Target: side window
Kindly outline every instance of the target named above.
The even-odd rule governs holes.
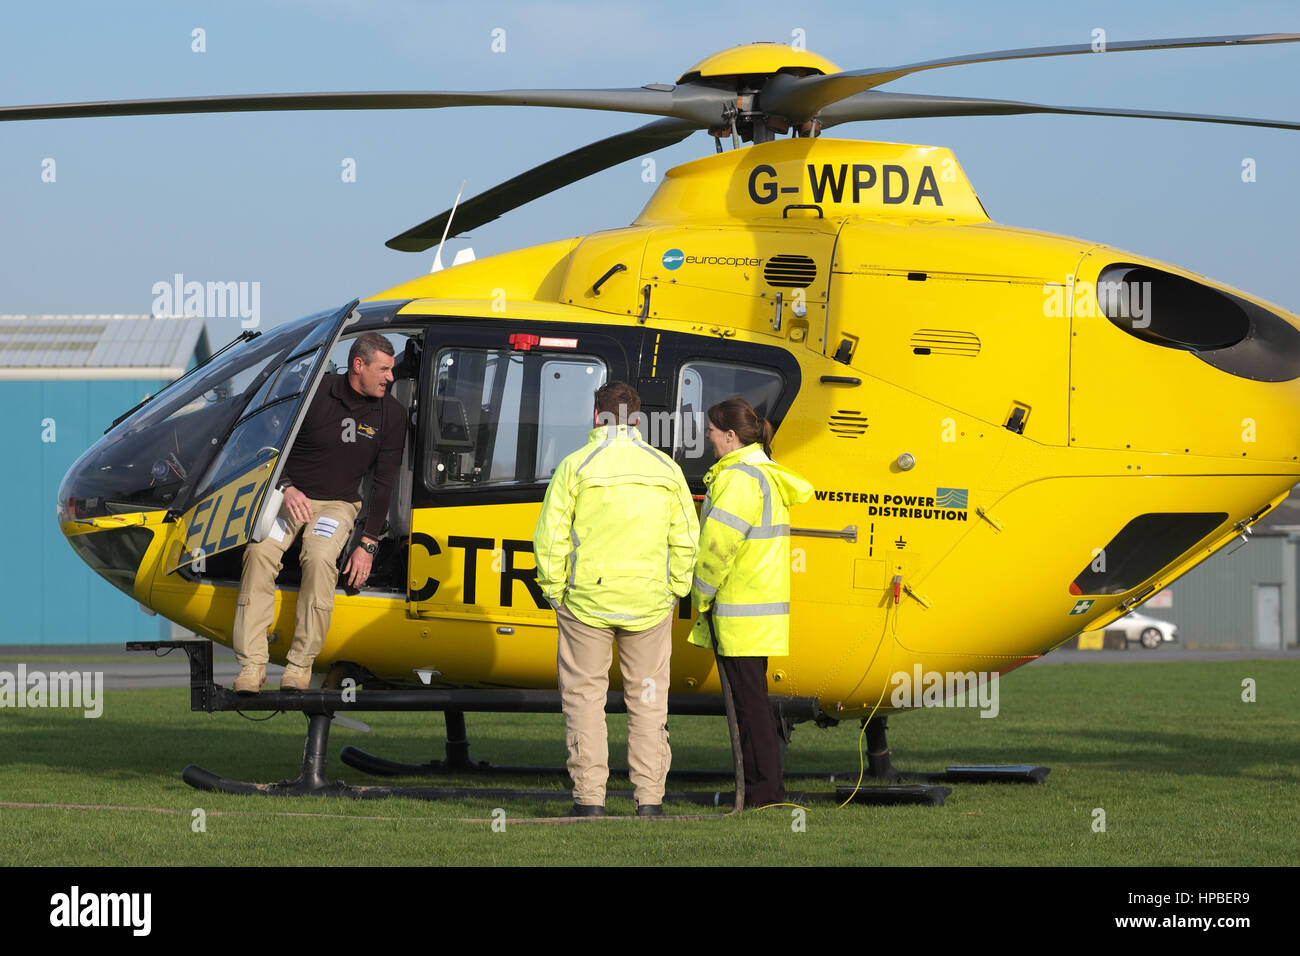
[[[1070,593],[1081,595],[1104,595],[1121,594],[1137,586],[1175,561],[1227,520],[1227,513],[1147,513],[1132,519],[1097,555],[1104,559],[1099,562],[1094,558],[1077,576],[1070,586]]]
[[[295,402],[279,402],[265,406],[244,419],[234,428],[208,473],[200,499],[239,475],[246,473],[256,465],[284,452],[283,443],[291,425],[297,406]]]
[[[784,386],[783,375],[772,369],[709,361],[690,361],[682,365],[678,378],[677,422],[681,423],[674,440],[673,455],[690,483],[697,483],[716,460],[704,437],[707,409],[716,403],[738,396],[746,398],[761,417],[769,417],[776,406]]]
[[[536,472],[538,480],[549,479],[562,459],[585,443],[593,424],[590,417],[595,391],[607,380],[604,363],[590,357],[567,357],[547,359],[541,366],[537,465]]]
[[[275,415],[255,415],[256,410],[295,394],[319,353],[319,348],[290,360],[285,367],[277,369],[276,362],[284,353],[236,369],[226,378],[215,371],[201,393],[177,408],[160,425],[151,425],[146,433],[157,442],[165,442],[150,472],[152,486],[163,487],[202,476],[198,483],[203,489],[195,501],[268,456],[263,451],[277,452],[293,416],[292,402]],[[219,443],[215,436],[223,434],[238,414],[243,416],[220,448],[216,458],[203,472],[195,475],[189,451],[196,446],[206,452]],[[275,388],[278,381],[285,380],[283,389]],[[296,374],[297,386],[289,381]],[[256,424],[248,428],[249,420],[256,420]],[[251,399],[247,394],[256,387]]]
[[[204,489],[198,497],[204,497],[234,477],[273,455],[284,453],[283,444],[298,406],[296,402],[287,401],[300,395],[308,376],[319,358],[320,346],[310,351],[294,356],[265,381],[247,407],[248,412],[234,428],[206,476]]]
[[[582,446],[592,425],[590,417],[594,391],[606,381],[606,365],[598,357],[502,349],[449,348],[440,351],[435,358],[432,409],[426,417],[430,451],[425,474],[430,485],[439,489],[545,483],[563,457]]]

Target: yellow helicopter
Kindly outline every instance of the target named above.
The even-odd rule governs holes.
[[[770,692],[814,701],[818,718],[836,720],[923,707],[953,693],[952,675],[978,683],[1040,657],[1081,631],[1105,626],[1248,530],[1300,480],[1300,318],[1240,291],[1136,253],[991,222],[953,152],[941,147],[835,140],[821,134],[836,124],[867,119],[1036,112],[1184,120],[1300,129],[1296,122],[889,93],[876,88],[919,71],[992,61],[1092,53],[1088,44],[1005,51],[846,72],[819,55],[780,44],[747,44],[708,57],[670,85],[632,89],[237,96],[4,108],[1,120],[222,111],[537,105],[645,113],[660,119],[545,163],[390,240],[391,248],[422,251],[567,184],[705,129],[717,139],[717,153],[672,169],[631,225],[457,265],[259,335],[250,333],[119,419],[70,469],[58,493],[59,525],[78,554],[127,596],[213,641],[229,645],[243,545],[266,535],[282,502],[275,484],[309,397],[362,331],[385,333],[398,353],[392,394],[410,410],[404,468],[366,589],[339,594],[317,670],[342,668],[393,687],[554,689],[556,621],[535,580],[531,539],[548,476],[585,439],[593,389],[623,379],[642,394],[646,439],[678,460],[697,495],[712,459],[703,440],[703,410],[739,394],[776,425],[774,456],[815,482],[816,497],[792,511],[792,653],[769,661]],[[686,643],[693,613],[683,603],[674,631],[673,699],[719,692],[713,655]],[[1108,52],[1295,42],[1299,33],[1109,43]],[[296,562],[288,559],[280,586],[270,654],[282,663],[293,633]],[[902,695],[902,674],[927,686]]]

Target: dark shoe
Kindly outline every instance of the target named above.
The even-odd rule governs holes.
[[[585,805],[574,803],[567,816],[571,817],[602,817],[606,816],[604,805]]]
[[[646,804],[642,805],[638,805],[636,809],[636,816],[641,817],[663,817],[663,810],[661,804]]]

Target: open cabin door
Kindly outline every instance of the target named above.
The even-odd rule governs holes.
[[[438,622],[429,652],[443,675],[453,674],[448,648],[461,646],[491,655],[494,641],[508,636],[530,667],[554,667],[554,614],[536,582],[532,535],[549,479],[562,458],[584,446],[592,426],[594,391],[607,381],[627,380],[629,342],[640,341],[640,330],[630,330],[628,340],[604,328],[532,322],[462,323],[450,321],[431,324],[423,358],[419,459],[416,466],[407,603],[408,617]],[[522,679],[501,672],[492,679]]]
[[[198,493],[178,520],[177,544],[168,561],[168,572],[188,567],[203,574],[206,558],[266,537],[284,496],[275,487],[285,463],[285,450],[292,446],[311,398],[321,380],[331,350],[345,329],[359,320],[356,299],[341,310],[304,319],[266,334],[278,338],[271,355],[259,355],[251,364],[243,359],[252,345],[233,352],[223,360],[232,366],[229,379],[200,400],[238,401],[242,396],[246,403],[198,485]]]

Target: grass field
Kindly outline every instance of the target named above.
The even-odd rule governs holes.
[[[935,709],[892,718],[889,739],[897,767],[932,771],[950,763],[1035,763],[1052,768],[1045,785],[955,785],[945,807],[812,806],[800,830],[790,807],[776,807],[725,819],[720,810],[668,804],[667,813],[718,815],[701,821],[610,820],[555,826],[510,823],[511,819],[557,815],[568,809],[567,778],[487,778],[481,786],[555,788],[555,802],[274,799],[201,793],[181,782],[180,769],[189,762],[233,778],[274,782],[298,774],[305,722],[297,713],[254,724],[233,713],[191,714],[186,689],[107,691],[102,718],[85,720],[76,710],[0,709],[0,850],[7,865],[642,865],[646,864],[811,865],[1294,865],[1300,854],[1300,660],[1201,663],[1075,663],[1020,670],[1002,679],[999,716],[983,720],[976,709]],[[337,751],[348,743],[390,758],[418,762],[442,755],[441,715],[356,714],[371,725],[371,735],[335,727],[330,740],[330,777],[353,783],[382,783],[340,763]],[[467,716],[473,758],[505,764],[557,764],[564,760],[561,716]],[[857,769],[858,723],[825,730],[801,724],[789,753],[789,769]],[[727,767],[731,761],[722,719],[673,717],[674,767]],[[610,717],[612,763],[624,764],[624,719]],[[506,812],[504,832],[496,832],[487,821],[498,806]],[[610,813],[630,815],[630,801],[610,800]],[[1242,702],[1245,678],[1254,680],[1256,702]],[[192,829],[194,809],[204,810],[206,832]],[[439,779],[431,785],[473,785],[462,777]],[[1104,811],[1105,832],[1096,831],[1097,809]]]

